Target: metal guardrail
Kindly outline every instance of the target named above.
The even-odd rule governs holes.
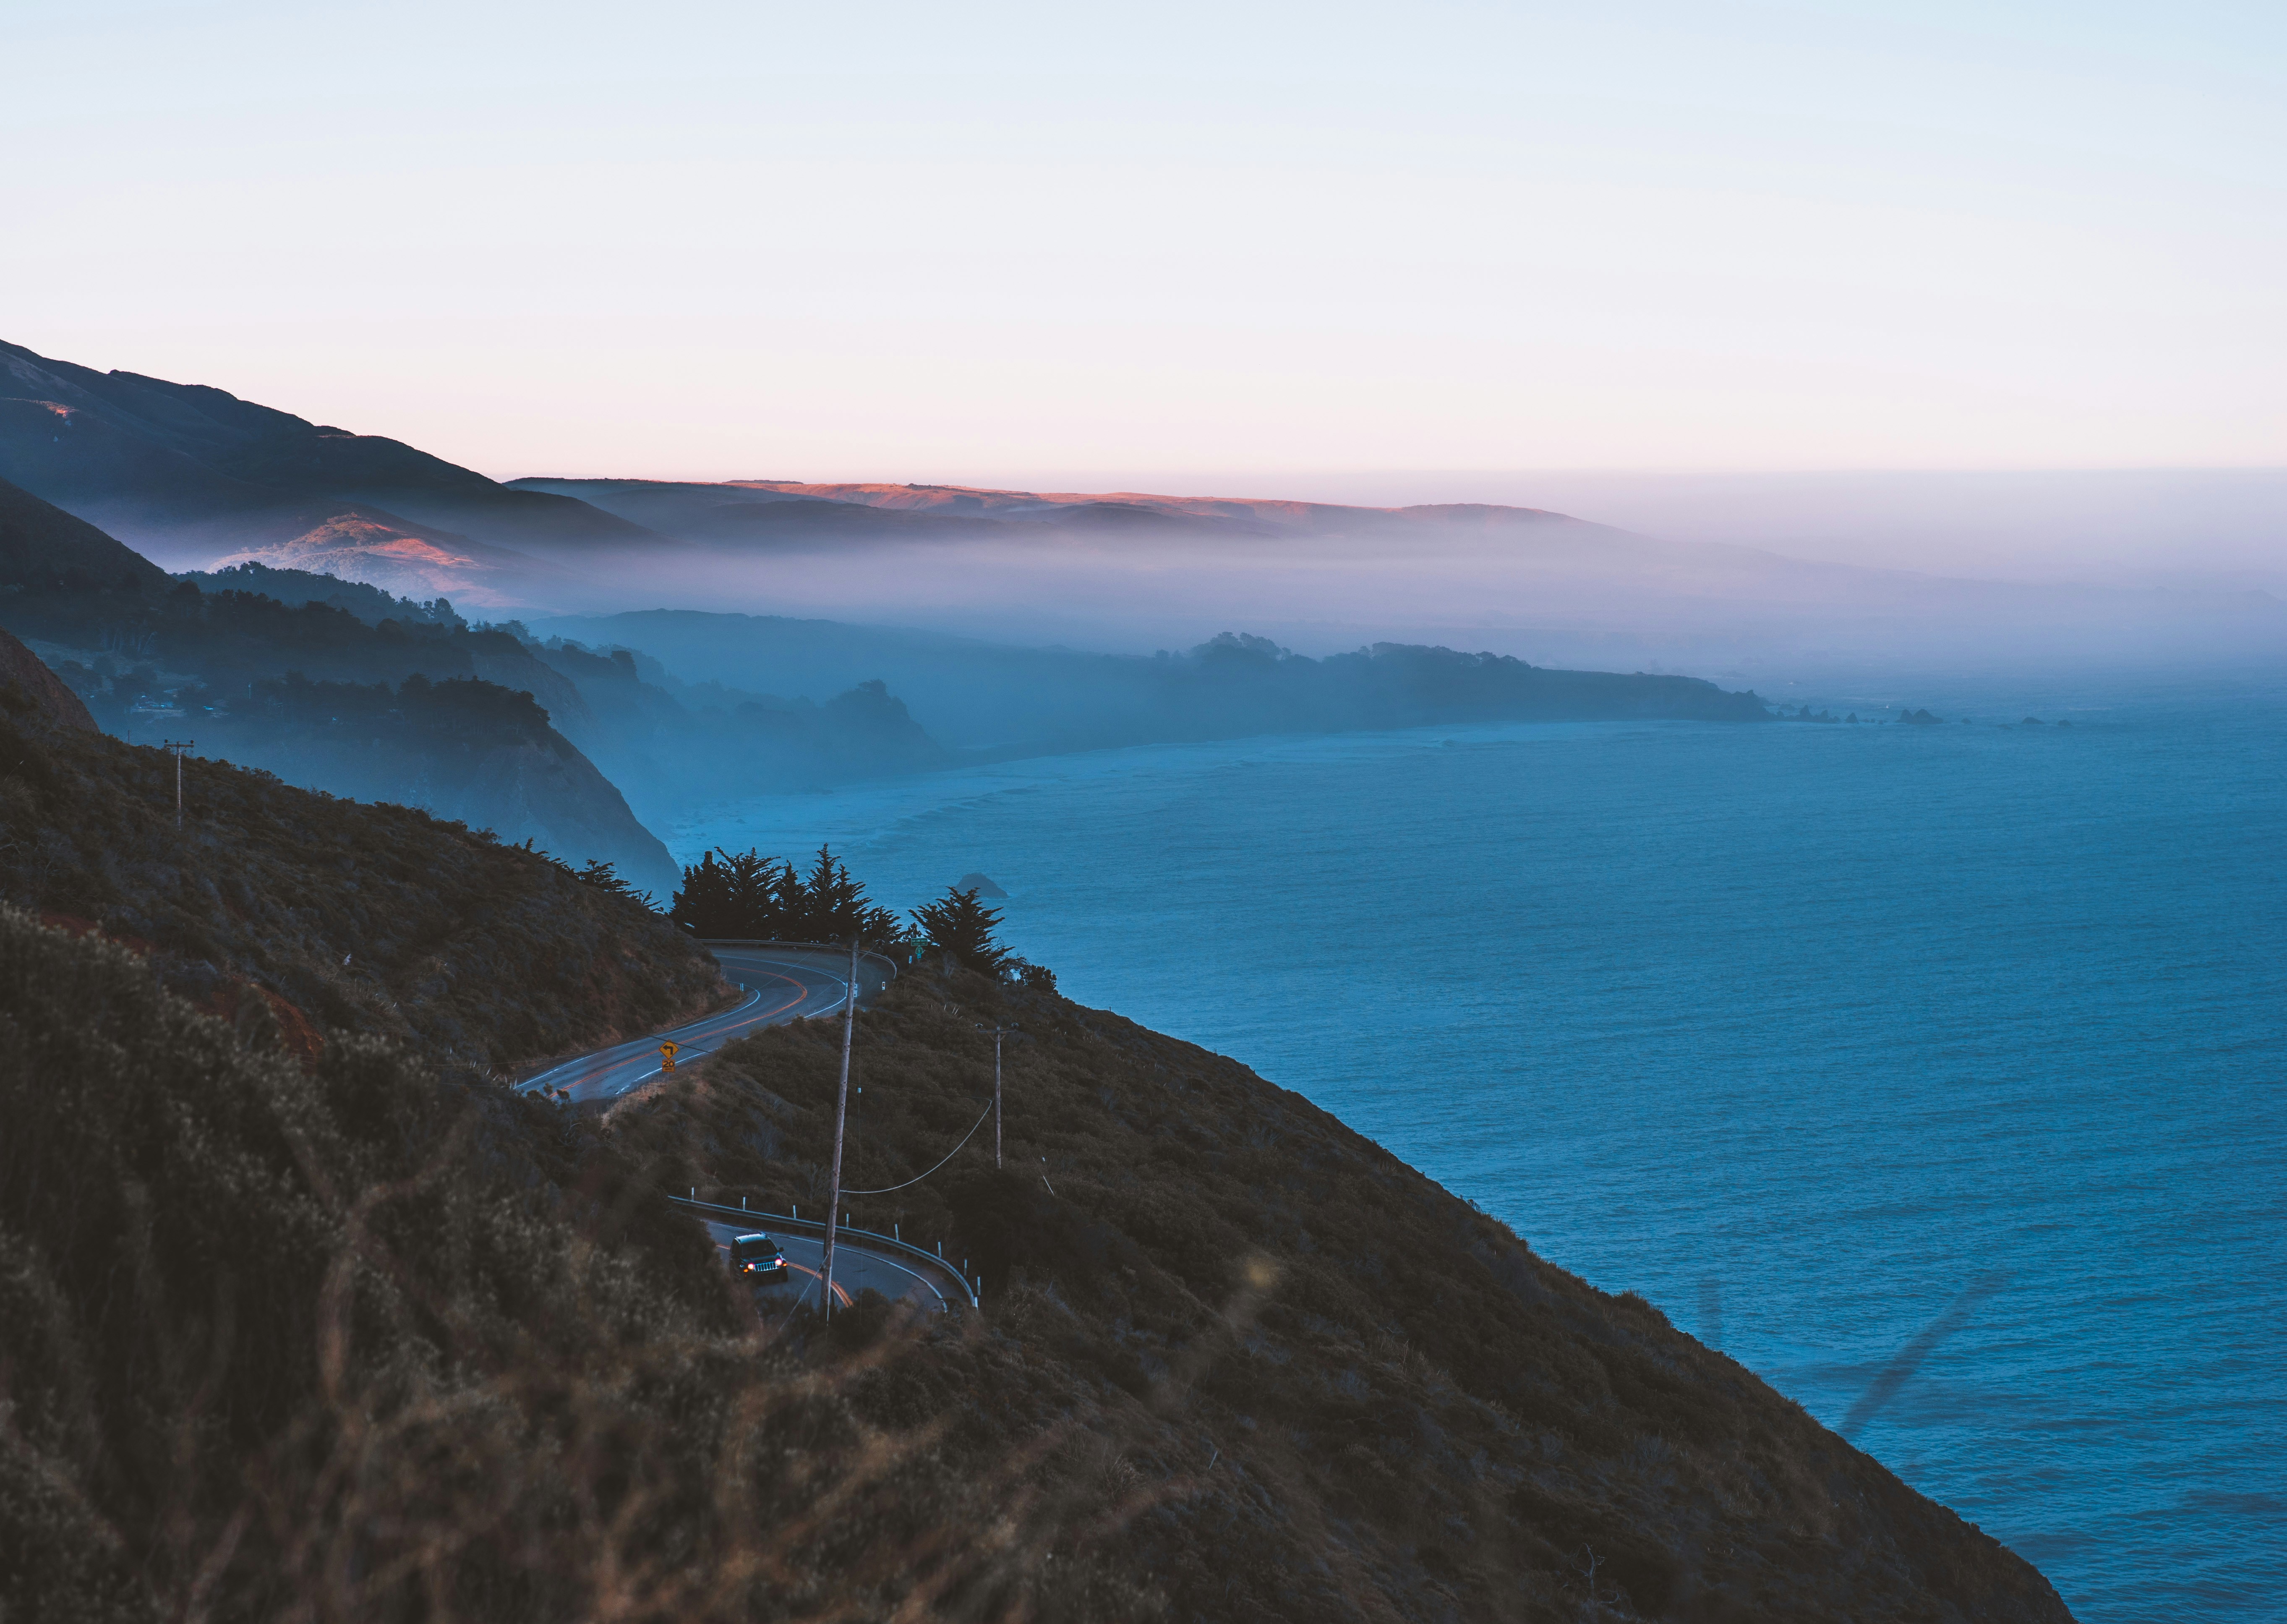
[[[893,1236],[886,1236],[844,1223],[835,1225],[837,1240],[844,1237],[863,1237],[851,1243],[861,1249],[875,1248],[903,1253],[920,1258],[960,1282],[971,1307],[981,1306],[980,1289],[956,1265],[941,1256]],[[674,1204],[692,1209],[722,1214],[744,1221],[753,1221],[756,1229],[775,1225],[823,1237],[827,1226],[823,1220],[803,1220],[791,1214],[772,1213],[761,1209],[670,1196],[669,1200]]]

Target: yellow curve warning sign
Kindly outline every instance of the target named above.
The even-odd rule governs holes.
[[[676,1070],[676,1057],[679,1051],[680,1046],[672,1041],[664,1041],[659,1046],[662,1059],[662,1072],[672,1072]]]

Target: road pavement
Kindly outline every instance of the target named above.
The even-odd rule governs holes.
[[[870,1287],[890,1299],[906,1298],[926,1311],[946,1311],[952,1303],[967,1303],[968,1295],[956,1282],[957,1271],[948,1264],[939,1269],[910,1256],[899,1257],[868,1249],[845,1230],[837,1238],[835,1273],[835,1307],[847,1306],[860,1291]],[[767,1215],[757,1215],[757,1222],[745,1225],[707,1219],[706,1227],[719,1249],[725,1249],[736,1235],[756,1232],[770,1233],[787,1259],[790,1277],[786,1284],[757,1287],[758,1298],[765,1307],[790,1307],[799,1297],[817,1305],[823,1238],[772,1227]]]
[[[715,956],[741,995],[737,1005],[685,1026],[566,1060],[517,1084],[519,1092],[561,1091],[576,1102],[614,1098],[661,1073],[663,1040],[679,1044],[678,1064],[714,1051],[736,1038],[764,1027],[841,1010],[850,994],[849,955],[827,949],[772,947],[714,948]],[[844,1306],[867,1287],[892,1299],[906,1298],[932,1312],[970,1300],[955,1266],[882,1247],[875,1249],[846,1231],[836,1240],[835,1306]],[[767,1214],[748,1224],[706,1220],[706,1226],[719,1249],[736,1235],[760,1231],[772,1234],[787,1258],[790,1273],[787,1284],[756,1288],[764,1306],[790,1306],[802,1295],[817,1302],[823,1238],[791,1228],[771,1229]],[[879,964],[860,960],[858,994],[862,1000],[882,986],[886,975]]]
[[[661,1073],[663,1040],[679,1044],[678,1065],[709,1052],[739,1037],[764,1027],[840,1010],[848,994],[848,955],[820,948],[716,948],[726,978],[741,988],[741,1001],[734,1007],[679,1027],[601,1050],[561,1063],[517,1084],[518,1091],[566,1090],[575,1102],[613,1098]],[[860,961],[860,998],[879,987],[878,971]]]

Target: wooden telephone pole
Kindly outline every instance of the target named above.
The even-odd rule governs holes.
[[[173,754],[177,762],[176,782],[176,826],[180,830],[183,819],[183,757],[186,752],[195,746],[195,741],[164,741],[162,747]]]
[[[994,1154],[996,1169],[1001,1168],[1002,1161],[1002,1046],[1005,1036],[1019,1030],[1014,1026],[985,1027],[980,1023],[977,1028],[993,1036],[995,1050],[993,1096]]]
[[[845,1020],[835,1118],[834,1142],[830,1166],[828,1198],[821,1272],[823,1313],[830,1319],[833,1303],[833,1275],[841,1184],[855,1011],[859,994],[859,944],[853,933],[845,1010]]]

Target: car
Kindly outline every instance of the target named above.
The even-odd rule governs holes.
[[[736,1236],[728,1248],[728,1267],[734,1276],[768,1280],[784,1280],[788,1275],[787,1264],[778,1244],[767,1233],[756,1232]]]

